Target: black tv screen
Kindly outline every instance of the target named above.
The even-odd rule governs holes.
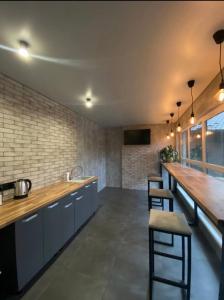
[[[124,145],[145,145],[150,144],[150,129],[140,129],[138,130],[125,130],[124,133]]]

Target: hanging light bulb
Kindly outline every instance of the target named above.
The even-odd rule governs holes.
[[[223,81],[220,85],[220,87],[218,99],[221,103],[222,102],[224,101],[224,83]]]
[[[86,98],[86,106],[87,108],[91,108],[92,106],[91,98]]]
[[[178,108],[178,121],[177,132],[181,132],[182,128],[181,130],[181,127],[179,119],[179,110],[181,105],[181,101],[178,101],[176,104]]]
[[[189,80],[187,83],[189,88],[191,89],[191,94],[192,104],[191,106],[192,110],[190,120],[190,124],[194,125],[195,123],[195,117],[193,107],[193,103],[194,101],[192,88],[194,87],[195,81],[196,80]]]
[[[220,102],[224,102],[224,80],[222,68],[222,44],[224,41],[224,29],[220,29],[222,30],[219,30],[213,34],[213,37],[216,43],[220,45],[219,60],[219,66],[220,70],[221,82],[219,86],[219,90],[218,99]]]
[[[167,135],[166,137],[168,141],[170,139],[170,135],[168,130]],[[166,121],[167,125],[168,127],[169,125],[169,120]]]
[[[27,58],[31,55],[30,54],[28,50],[29,46],[30,48],[30,44],[24,40],[19,40],[19,45],[18,54],[23,57],[26,58]]]
[[[173,137],[174,137],[174,132],[172,126],[173,121],[174,113],[170,113],[171,119],[171,127],[170,136]]]

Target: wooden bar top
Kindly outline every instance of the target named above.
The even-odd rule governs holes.
[[[52,203],[69,194],[98,179],[98,178],[94,176],[80,183],[70,182],[59,182],[40,189],[35,190],[29,193],[29,196],[23,199],[17,200],[10,200],[1,206],[0,207],[0,229],[5,227],[10,224],[28,215],[33,213],[39,209]]]
[[[197,170],[183,165],[179,163],[163,163],[164,168],[171,174],[189,195],[208,216],[216,225],[224,225],[224,181],[217,179]]]

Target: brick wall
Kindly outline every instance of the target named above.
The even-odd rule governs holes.
[[[63,179],[64,174],[76,165],[82,165],[84,168],[85,175],[95,175],[99,176],[99,189],[102,189],[106,183],[106,175],[105,170],[106,166],[105,151],[105,130],[101,128],[93,122],[81,116],[60,104],[57,103],[37,92],[11,79],[5,75],[0,74],[0,183],[13,181],[19,178],[28,178],[32,180],[34,189],[45,186]],[[12,197],[5,192],[5,199]]]
[[[155,174],[159,173],[159,151],[164,147],[175,142],[174,139],[169,141],[166,140],[167,129],[167,125],[148,125],[144,126],[131,127],[131,129],[142,128],[151,128],[151,145],[125,146],[123,144],[123,128],[113,128],[106,131],[107,149],[106,153],[107,177],[107,185],[113,187],[121,187],[131,189],[137,189],[144,190],[148,187],[146,181],[148,173]]]
[[[122,151],[123,137],[123,133],[122,128],[110,128],[112,129],[107,129],[106,134],[106,166],[107,174],[106,178],[107,186],[112,187],[121,187],[122,178],[121,175],[121,157]]]
[[[167,133],[167,125],[149,125],[140,128],[151,128],[151,141],[150,145],[126,146],[122,147],[122,188],[132,189],[147,190],[147,174],[159,174],[159,151],[164,147],[173,143],[174,143],[174,139],[167,141],[166,135]]]

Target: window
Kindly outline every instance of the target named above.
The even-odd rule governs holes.
[[[181,151],[182,155],[182,159],[186,159],[188,156],[188,142],[187,135],[187,131],[184,131],[182,134],[182,140],[181,147],[182,145]]]
[[[224,180],[224,173],[223,173],[209,169],[207,169],[208,176],[209,175],[215,177],[219,179],[220,179]]]
[[[193,160],[197,160],[201,161],[202,159],[202,125],[200,124],[190,128],[190,158]]]
[[[199,165],[191,163],[189,165],[190,167],[202,172],[203,172],[203,168]]]
[[[205,122],[206,126],[206,159],[208,163],[210,163],[224,166],[224,112],[223,112],[219,114],[210,119]]]
[[[216,178],[220,180],[224,180],[224,115],[223,106],[218,106],[213,112],[209,112],[209,116],[205,116],[200,119],[200,123],[192,127],[188,127],[181,135],[181,156],[182,162],[186,165],[205,173]]]

